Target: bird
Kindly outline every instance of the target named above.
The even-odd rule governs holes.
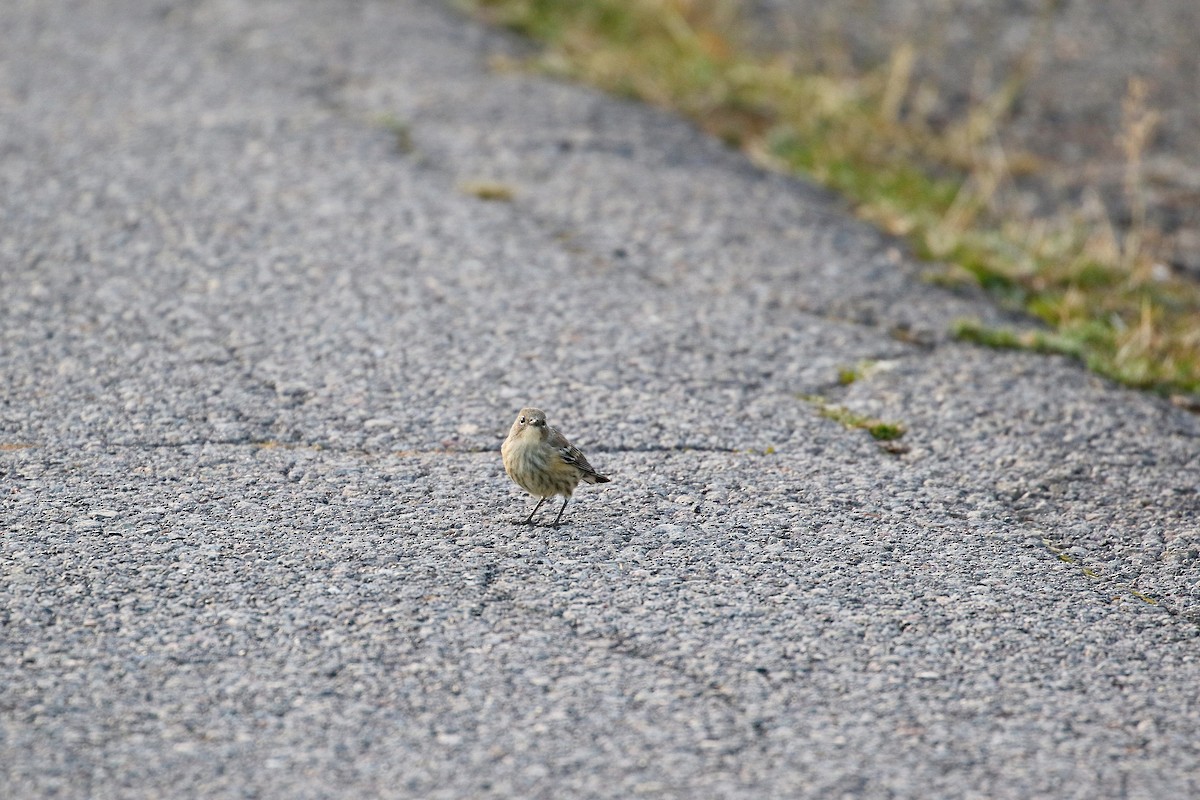
[[[531,525],[535,514],[546,500],[556,495],[562,495],[564,500],[552,527],[559,527],[564,510],[574,490],[581,481],[591,484],[610,483],[610,478],[597,472],[590,464],[582,451],[573,445],[555,428],[547,424],[545,412],[537,408],[525,407],[519,412],[501,448],[503,462],[507,475],[521,488],[540,499],[530,514],[521,524]]]

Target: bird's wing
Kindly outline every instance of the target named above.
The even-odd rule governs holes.
[[[573,445],[556,429],[551,426],[547,442],[550,446],[556,449],[564,462],[577,468],[587,474],[598,475],[586,458],[581,450]]]

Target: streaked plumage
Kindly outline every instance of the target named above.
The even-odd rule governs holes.
[[[552,526],[558,526],[566,506],[574,490],[581,481],[591,484],[610,482],[610,478],[596,472],[579,449],[571,444],[558,430],[548,425],[544,412],[535,408],[524,408],[517,416],[502,447],[502,455],[506,473],[520,488],[541,499],[522,524],[532,524],[533,517],[547,498],[558,495],[564,496],[564,502]]]

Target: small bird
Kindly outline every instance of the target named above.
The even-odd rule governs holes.
[[[531,494],[541,498],[530,514],[521,524],[533,524],[533,517],[547,498],[557,495],[564,495],[564,501],[553,524],[557,529],[570,496],[581,480],[589,484],[606,483],[611,479],[595,471],[580,450],[574,446],[556,429],[547,424],[545,413],[537,408],[526,407],[519,412],[501,449],[505,471],[516,484]]]

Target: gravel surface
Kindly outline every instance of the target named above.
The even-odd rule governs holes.
[[[160,2],[9,0],[0,32],[0,498],[0,797],[249,797],[1183,797],[1200,795],[1200,421],[1163,400],[1111,387],[1069,360],[978,349],[951,342],[945,330],[959,316],[1003,319],[981,296],[933,288],[897,245],[859,224],[822,191],[762,172],[664,113],[488,64],[521,46],[425,0]],[[580,489],[560,530],[514,526],[531,504],[504,476],[497,448],[520,406],[539,405],[614,483]],[[907,427],[896,453],[820,414],[813,398]],[[860,379],[843,386],[838,371],[864,365]]]

